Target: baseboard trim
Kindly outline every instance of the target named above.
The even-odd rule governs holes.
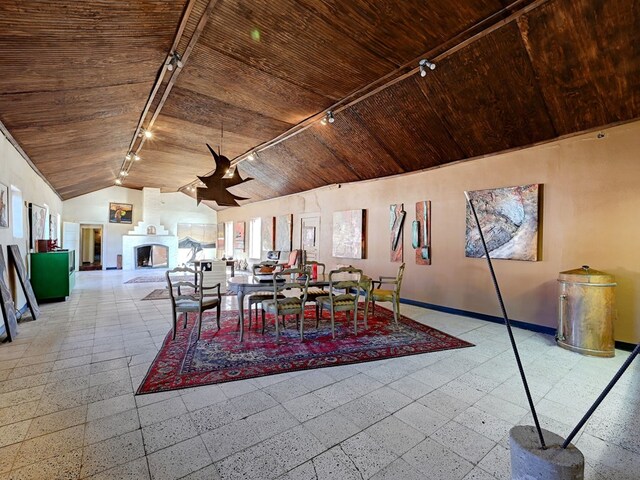
[[[619,341],[615,341],[615,348],[618,349],[631,352],[635,349],[636,345],[631,343]]]
[[[408,299],[401,298],[399,302],[407,304],[426,308],[447,313],[483,320],[494,323],[504,324],[503,318],[495,316],[459,309]],[[556,329],[551,327],[539,325],[521,321],[510,319],[512,325],[516,327],[540,333],[551,335],[556,335]]]

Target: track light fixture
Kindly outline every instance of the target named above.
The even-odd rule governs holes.
[[[125,157],[125,158],[127,161],[131,161],[132,159],[132,154],[130,151]]]
[[[427,73],[427,69],[432,70],[436,68],[436,64],[431,62],[426,59],[423,59],[419,61],[420,77],[425,77]]]
[[[333,112],[331,111],[327,111],[327,112],[321,121],[322,126],[323,125],[325,125],[328,123],[333,123],[335,122],[335,118]]]
[[[123,169],[120,173],[120,176],[124,177],[128,176],[128,172],[124,170]]]
[[[144,128],[140,128],[140,129],[137,136],[140,138],[143,136],[147,139],[149,139],[153,137],[153,133],[150,131]]]
[[[183,63],[181,59],[182,58],[180,54],[176,51],[172,52],[168,58],[167,69],[168,71],[172,71],[176,68],[181,68],[183,67]]]
[[[115,184],[117,185],[121,185],[122,184],[122,180],[120,178],[116,178],[115,180]]]
[[[252,161],[256,160],[260,158],[258,153],[257,151],[252,151],[247,157],[246,156],[247,160]]]
[[[228,179],[233,178],[236,169],[235,165],[230,167],[229,167],[226,172],[223,176],[222,178],[224,179]]]
[[[136,162],[141,160],[141,157],[139,155],[135,154],[133,157],[133,160],[136,161]]]

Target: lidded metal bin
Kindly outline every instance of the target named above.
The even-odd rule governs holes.
[[[614,276],[603,272],[591,269],[585,264],[582,268],[560,272],[558,280],[560,285],[559,306],[559,325],[556,339],[559,346],[582,354],[603,357],[612,357],[616,354],[614,348],[613,325],[616,317],[615,298],[615,288],[616,284]]]

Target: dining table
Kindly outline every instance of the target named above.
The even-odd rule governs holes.
[[[247,294],[258,292],[273,291],[274,287],[273,277],[264,275],[239,275],[229,278],[228,283],[228,290],[237,295],[239,318],[240,330],[239,334],[241,343],[243,341],[244,333],[244,299]],[[371,280],[367,275],[362,275],[360,283],[365,297],[364,319],[366,327],[370,294],[371,290]],[[330,285],[329,274],[318,274],[316,278],[310,278],[308,286],[324,288]]]

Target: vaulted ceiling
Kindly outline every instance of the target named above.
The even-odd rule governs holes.
[[[253,201],[299,192],[328,184],[375,178],[423,169],[532,144],[562,136],[640,117],[640,44],[640,3],[636,0],[402,0],[130,0],[36,1],[3,0],[0,4],[0,120],[6,133],[64,200],[112,185],[123,167],[128,173],[123,185],[134,188],[149,186],[192,194],[187,187],[214,167],[205,144],[221,145],[222,153],[236,162],[243,175],[255,178],[232,191]],[[422,78],[416,70],[421,57],[435,61],[437,68]],[[166,70],[167,56],[174,50],[182,54],[184,67]],[[322,125],[319,121],[328,108],[335,112],[335,123]],[[140,126],[153,132],[150,140],[136,136]],[[143,158],[137,162],[124,160],[131,148]],[[256,160],[244,159],[256,147],[260,153]]]

